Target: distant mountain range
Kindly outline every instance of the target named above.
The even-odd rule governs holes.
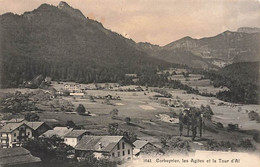
[[[250,62],[259,61],[259,55],[260,33],[256,32],[256,28],[252,29],[248,28],[242,28],[237,32],[226,31],[216,36],[198,39],[194,39],[190,37],[185,37],[181,39],[161,47],[147,43],[138,43],[138,48],[148,53],[148,54],[166,61],[171,62],[188,65],[194,67],[210,68],[219,67],[223,67],[229,64],[237,62]]]
[[[98,22],[85,17],[78,9],[74,9],[65,2],[61,2],[57,7],[47,4],[43,4],[38,8],[30,12],[26,12],[22,15],[18,15],[11,13],[7,13],[0,16],[0,44],[1,81],[2,85],[11,86],[15,86],[40,74],[51,76],[54,80],[65,80],[83,82],[104,82],[124,80],[124,74],[129,73],[135,73],[140,74],[160,68],[166,68],[174,64],[184,64],[192,67],[207,68],[217,68],[234,62],[253,61],[257,61],[259,56],[259,33],[253,33],[253,30],[246,28],[241,29],[237,32],[226,31],[214,37],[198,39],[194,39],[190,37],[186,37],[171,43],[163,47],[146,43],[137,43],[130,39],[125,38],[121,35],[106,29]]]

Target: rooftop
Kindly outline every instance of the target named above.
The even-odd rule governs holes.
[[[113,150],[113,149],[122,138],[123,140],[123,136],[83,136],[83,137],[76,146],[75,149],[78,150],[96,151],[99,152],[109,152]],[[102,147],[100,150],[100,143]]]
[[[134,145],[136,149],[140,149],[145,146],[145,145],[149,143],[148,141],[141,140],[137,140],[132,144]]]
[[[32,129],[37,130],[40,126],[44,124],[44,122],[26,122],[24,123],[32,128]]]
[[[23,125],[23,124],[29,127],[30,129],[30,127],[23,122],[19,123],[9,123],[4,126],[0,129],[0,132],[11,132]]]
[[[45,137],[49,138],[53,136],[57,136],[63,138],[65,137],[63,136],[65,136],[73,130],[73,128],[63,127],[56,127],[52,130],[49,130],[45,132],[45,133],[41,135],[41,137]]]
[[[71,138],[76,138],[80,136],[85,134],[85,133],[89,131],[83,130],[73,130],[71,131],[64,136],[64,137]]]
[[[36,163],[41,161],[41,159],[37,157],[32,156],[30,152],[27,150],[21,147],[16,147],[12,148],[0,149],[0,166],[5,166],[18,165],[32,163]]]

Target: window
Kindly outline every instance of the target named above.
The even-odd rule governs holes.
[[[125,144],[126,143],[122,142],[122,149],[125,149]]]
[[[118,142],[117,147],[118,151],[120,148],[120,144]]]
[[[115,153],[112,153],[112,157],[115,157]]]
[[[16,142],[16,139],[14,139],[14,142]]]
[[[130,149],[128,149],[128,154],[130,154]]]
[[[125,151],[123,151],[122,154],[123,157],[125,155]]]
[[[28,135],[30,135],[30,132],[28,132]]]
[[[118,152],[118,157],[120,157],[120,152]]]
[[[16,133],[14,133],[14,137],[16,137]]]

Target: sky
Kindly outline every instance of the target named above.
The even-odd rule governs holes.
[[[153,44],[157,44],[162,46],[186,36],[189,36],[195,38],[214,36],[226,30],[236,31],[240,27],[260,27],[260,0],[64,0],[71,6],[80,10],[85,16],[103,23],[104,27],[120,34],[137,42],[149,42]],[[0,0],[0,15],[9,12],[18,14],[22,14],[26,11],[31,11],[37,8],[43,3],[51,4],[57,6],[61,0]]]

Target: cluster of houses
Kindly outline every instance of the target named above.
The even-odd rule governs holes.
[[[72,146],[74,149],[74,157],[75,155],[79,161],[89,152],[93,152],[96,158],[104,158],[112,160],[132,160],[134,157],[142,155],[142,153],[146,154],[148,147],[149,152],[153,152],[156,154],[161,154],[163,153],[160,148],[149,142],[148,141],[138,140],[133,143],[129,142],[125,137],[121,136],[98,136],[91,133],[90,131],[82,129],[75,129],[67,127],[56,127],[52,128],[44,122],[30,122],[23,119],[12,119],[4,123],[4,124],[0,129],[0,151],[8,150],[9,154],[12,155],[12,149],[14,153],[18,150],[23,156],[25,152],[28,155],[28,162],[35,162],[39,162],[38,158],[28,154],[28,150],[21,147],[28,139],[49,138],[56,136],[61,138],[65,144]],[[16,158],[18,157],[21,155],[17,155]],[[0,158],[1,161],[1,155]]]

